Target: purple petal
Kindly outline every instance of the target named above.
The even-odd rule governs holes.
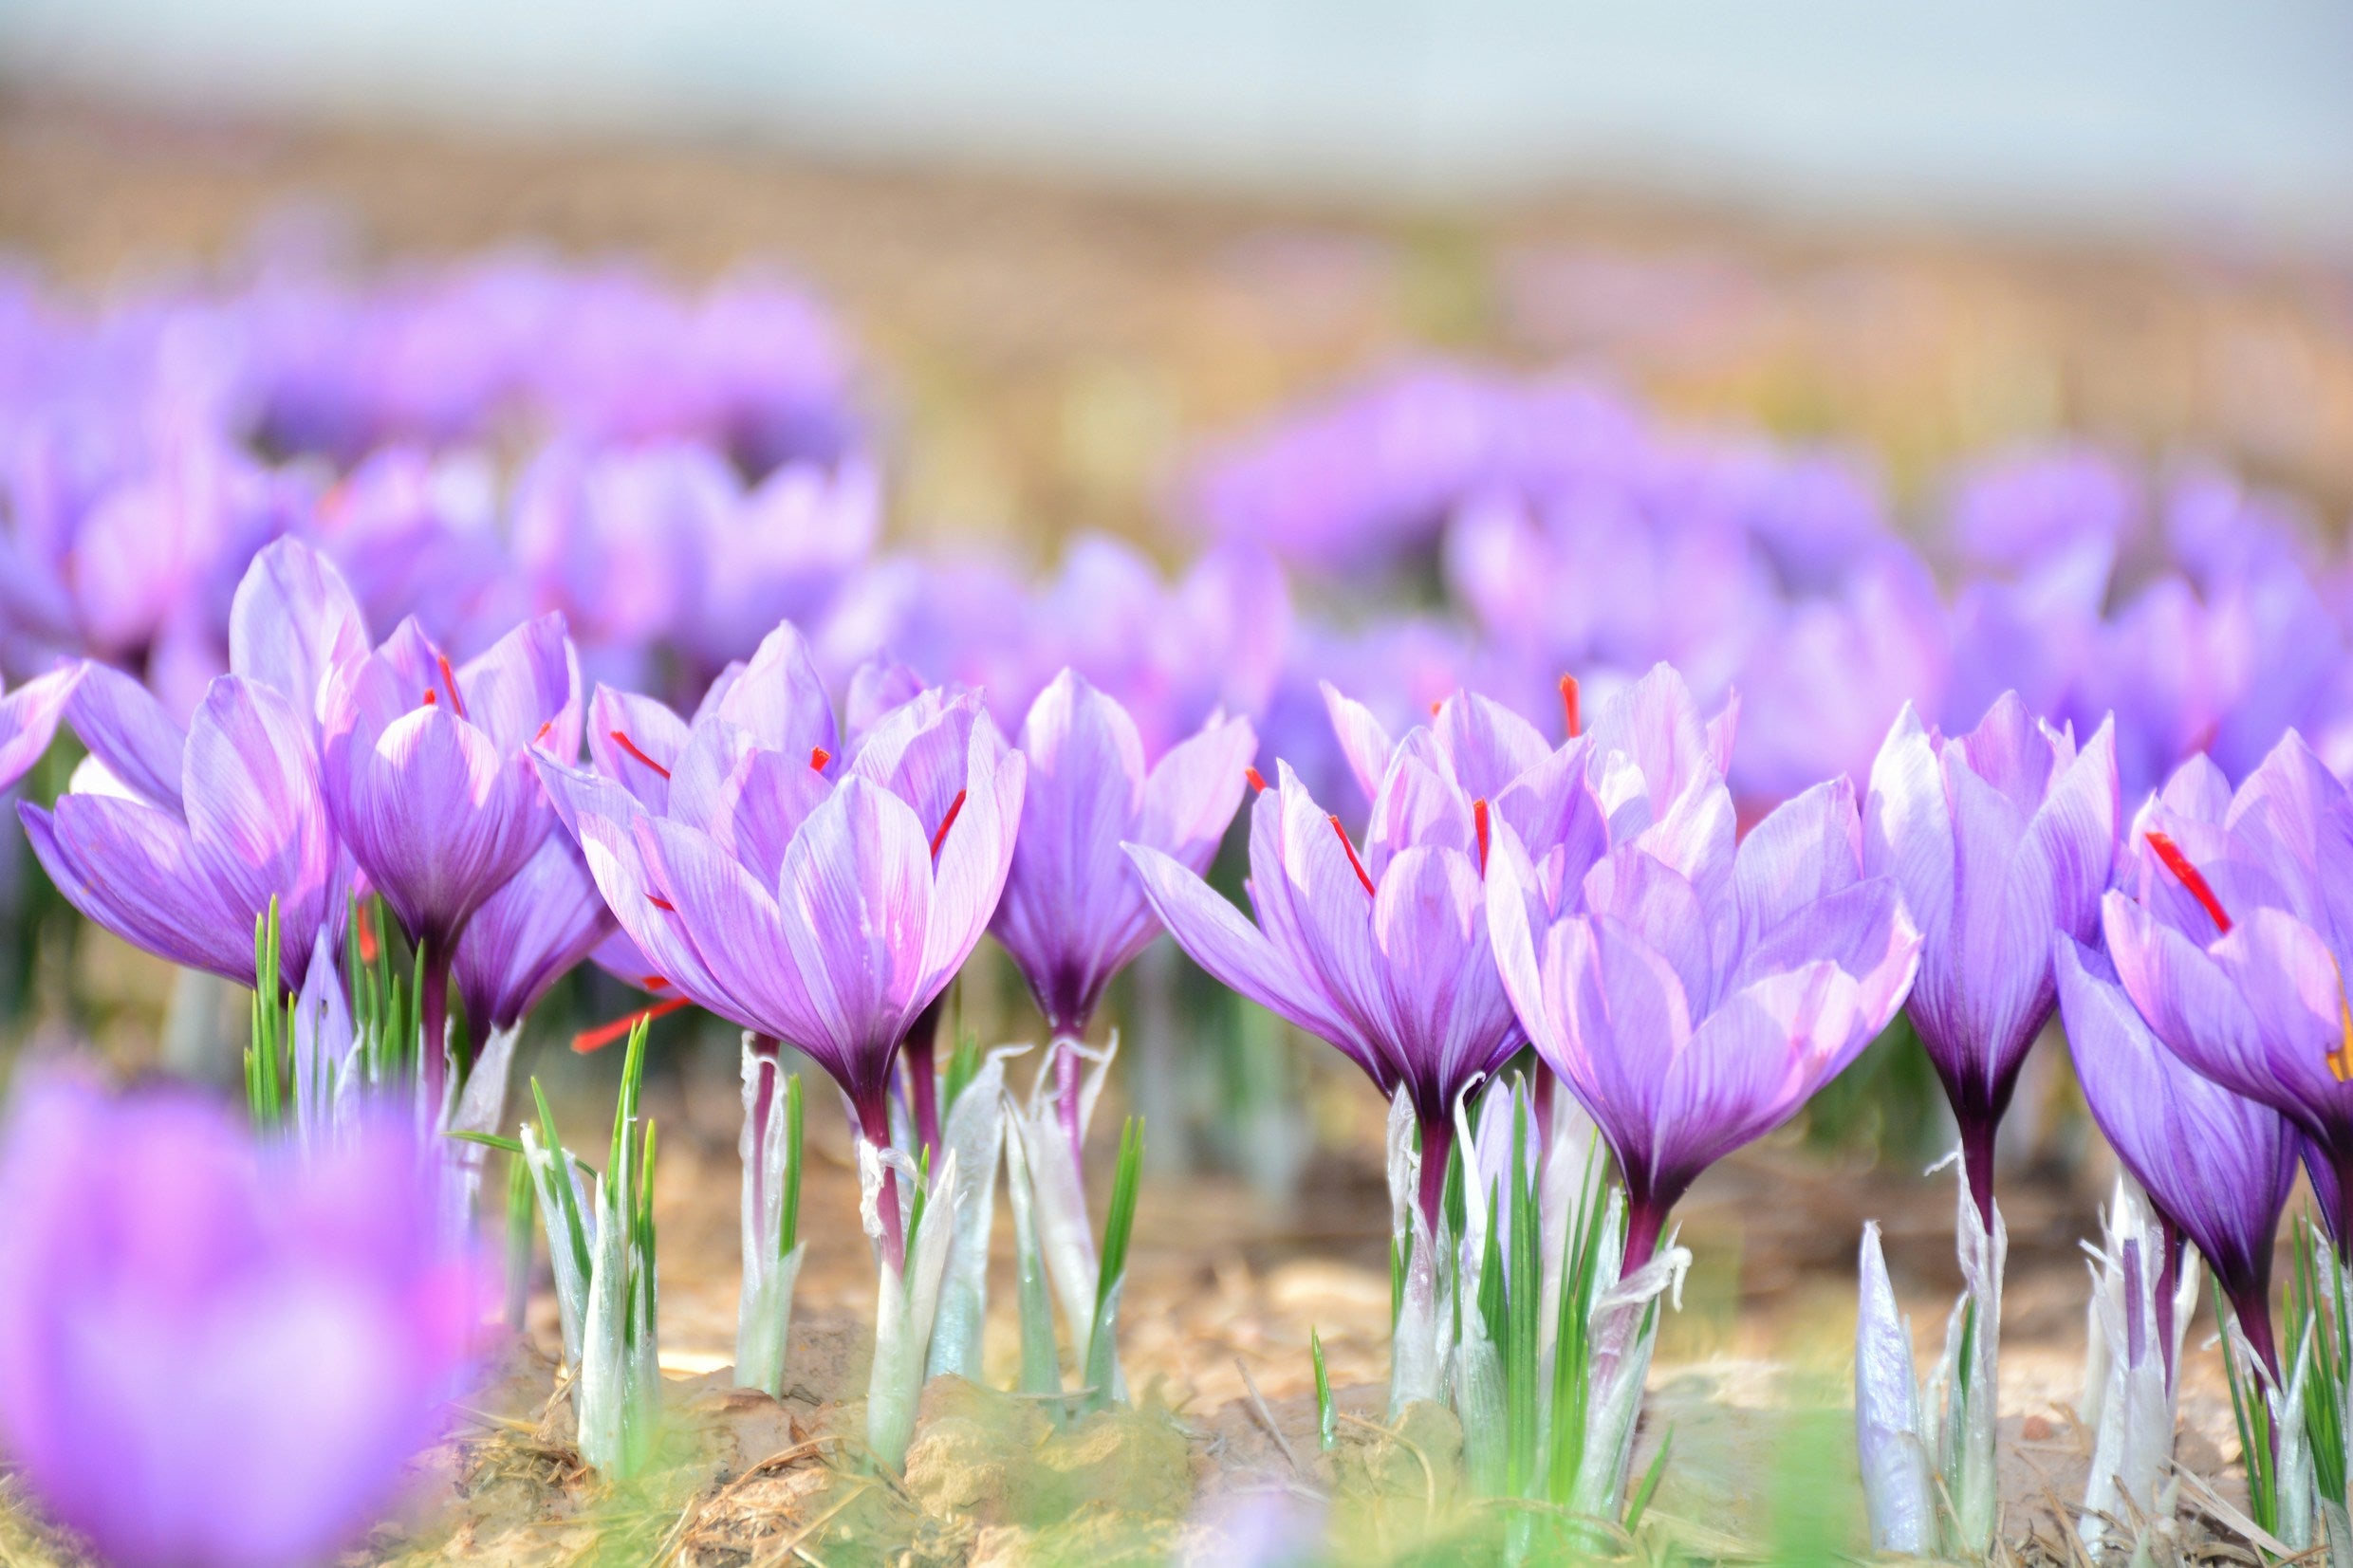
[[[688,727],[668,706],[651,697],[600,685],[590,702],[586,737],[590,756],[601,773],[621,784],[648,809],[659,813],[667,810],[670,781],[692,736]]]
[[[1842,777],[1813,787],[1771,812],[1749,833],[1736,851],[1733,878],[1744,947],[1751,947],[1797,910],[1856,882],[1862,872],[1862,828],[1851,781]]]
[[[833,752],[840,748],[830,705],[804,637],[789,622],[781,623],[769,634],[714,710],[715,715],[745,728],[768,749],[806,755],[815,747]]]
[[[115,778],[139,798],[176,813],[181,810],[181,774],[185,734],[150,692],[132,677],[107,665],[87,663],[66,704],[66,717],[77,735]]]
[[[527,762],[507,760],[481,729],[435,706],[408,713],[391,725],[367,752],[348,758],[348,786],[339,825],[356,859],[410,932],[431,941],[451,945],[481,901],[522,867],[546,833],[547,807]]]
[[[68,794],[59,800],[54,815],[21,802],[18,810],[37,857],[58,890],[87,917],[139,948],[178,964],[248,985],[253,982],[253,929],[250,919],[227,904],[197,863],[197,853],[185,822],[144,802],[113,797]]]
[[[32,679],[0,699],[0,793],[11,788],[46,752],[57,726],[83,673],[83,666],[66,666]]]
[[[256,555],[239,584],[230,611],[229,638],[231,672],[268,685],[287,698],[308,721],[316,722],[325,675],[338,665],[366,655],[369,647],[364,618],[347,584],[333,564],[300,540],[281,539]]]
[[[578,757],[581,745],[582,708],[580,668],[561,615],[550,614],[521,624],[454,673],[467,720],[481,729],[501,753],[511,756],[528,748],[537,748],[568,765]]]
[[[240,913],[248,928],[278,899],[283,950],[306,959],[321,927],[339,923],[343,894],[335,877],[340,855],[322,795],[310,717],[290,699],[269,687],[232,675],[215,679],[193,719],[186,750],[184,795],[197,865],[226,906]]]
[[[1441,747],[1451,759],[1457,783],[1466,794],[1493,800],[1515,779],[1547,757],[1552,750],[1533,725],[1498,702],[1474,692],[1460,692],[1442,704],[1434,728]]]
[[[934,855],[931,904],[918,1007],[945,987],[978,942],[1002,899],[1015,848],[1026,797],[1028,764],[1024,755],[1005,748],[992,725],[974,727],[968,745],[966,802]]]
[[[454,972],[470,1020],[477,1032],[509,1027],[518,1024],[548,987],[589,954],[615,929],[613,920],[590,875],[583,852],[567,833],[549,834],[528,861],[476,911],[455,950]],[[648,971],[641,964],[630,979],[641,986]]]
[[[1368,708],[1343,695],[1329,681],[1319,683],[1338,745],[1368,801],[1378,796],[1395,746],[1393,740]]]
[[[1955,831],[1937,741],[1923,729],[1917,713],[1908,702],[1889,733],[1872,767],[1863,818],[1863,867],[1870,876],[1892,876],[1899,886],[1913,920],[1932,947],[1942,944],[1953,918],[1955,867]]]

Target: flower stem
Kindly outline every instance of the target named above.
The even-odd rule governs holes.
[[[937,1160],[941,1152],[941,1129],[936,1060],[937,1035],[945,992],[919,1010],[901,1043],[908,1081],[909,1097],[917,1132],[922,1147]]]
[[[420,1065],[431,1115],[438,1116],[444,1101],[448,1075],[447,1021],[448,996],[451,974],[451,945],[426,940],[421,956],[422,984],[417,1003],[420,1019]]]
[[[1420,1157],[1417,1199],[1431,1237],[1440,1237],[1444,1192],[1454,1135],[1453,1121],[1442,1112],[1436,1115],[1420,1116]]]
[[[1992,1234],[1993,1224],[1994,1141],[1998,1126],[1998,1116],[1961,1116],[1959,1119],[1963,1169],[1972,1197],[1987,1233]]]
[[[1667,1208],[1647,1194],[1638,1195],[1629,1193],[1626,1232],[1620,1279],[1629,1277],[1651,1260],[1662,1229]]]
[[[1079,1036],[1057,1028],[1054,1044],[1069,1047],[1053,1051],[1054,1062],[1056,1106],[1065,1134],[1070,1143],[1076,1167],[1084,1171],[1084,1128],[1082,1122],[1082,1078],[1080,1059],[1075,1048],[1079,1043]]]
[[[905,1238],[897,1174],[886,1165],[881,1171],[880,1189],[877,1196],[878,1213],[883,1227],[885,1254],[895,1274],[903,1275],[905,1264]],[[887,1150],[892,1146],[887,1101],[880,1094],[858,1107],[862,1135],[879,1150]]]

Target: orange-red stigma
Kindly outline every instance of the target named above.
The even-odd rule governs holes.
[[[534,748],[543,746],[551,731],[555,721],[552,717],[544,722],[534,736],[532,744]]]
[[[1269,786],[1267,781],[1261,772],[1253,766],[1245,766],[1245,778],[1250,786],[1256,792],[1264,792]]]
[[[1559,681],[1559,689],[1564,704],[1566,736],[1570,741],[1579,738],[1582,732],[1580,685],[1574,674],[1563,674]]]
[[[1490,806],[1486,798],[1476,798],[1473,803],[1473,816],[1476,841],[1479,869],[1483,876],[1488,864],[1490,842]]]
[[[671,770],[653,759],[634,743],[622,730],[615,729],[609,732],[610,738],[630,756],[666,780],[672,777]]]
[[[678,995],[574,1036],[571,1048],[577,1053],[588,1054],[627,1036],[639,1023],[668,1015],[692,1005],[688,998]]]
[[[450,660],[446,654],[436,655],[439,671],[444,684],[451,697],[453,710],[461,720],[468,717],[462,698],[455,682]]]
[[[676,905],[660,895],[649,893],[647,896],[649,902],[656,907],[669,913],[676,913]]]
[[[438,693],[435,689],[429,688],[423,693],[421,706],[430,708],[438,706]]]
[[[813,771],[822,771],[831,759],[831,753],[821,746],[812,747],[809,766]]]
[[[1355,874],[1368,895],[1377,895],[1374,882],[1362,863],[1354,845],[1337,815],[1330,815],[1327,819],[1340,840]]]
[[[2147,843],[2161,862],[2206,911],[2221,933],[2228,934],[2233,924],[2211,886],[2200,872],[2167,835],[2157,831],[2146,833]]]
[[[967,796],[967,790],[959,789],[947,810],[932,840],[930,848],[932,858],[936,860],[948,833],[963,808]]]

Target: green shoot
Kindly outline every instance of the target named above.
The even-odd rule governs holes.
[[[2242,1378],[2237,1355],[2226,1344],[2223,1360],[2247,1480],[2250,1515],[2259,1526],[2275,1534],[2279,1526],[2279,1482],[2269,1404],[2260,1386],[2260,1374]],[[2225,1324],[2232,1320],[2229,1305],[2222,1294],[2218,1281],[2210,1280],[2215,1320]]]
[[[1622,1523],[1623,1530],[1630,1536],[1636,1532],[1659,1485],[1672,1450],[1673,1430],[1671,1426],[1662,1437],[1660,1444],[1628,1504]]]
[[[785,1103],[787,1147],[785,1183],[779,1228],[778,1256],[783,1259],[791,1253],[798,1242],[798,1216],[801,1193],[804,1138],[804,1099],[801,1079],[796,1073],[787,1079]]]
[[[1320,1448],[1328,1452],[1336,1447],[1337,1415],[1325,1356],[1319,1333],[1311,1326],[1310,1346],[1316,1393]]]
[[[1143,1126],[1141,1118],[1130,1116],[1124,1124],[1102,1247],[1095,1312],[1085,1356],[1084,1384],[1093,1391],[1091,1401],[1097,1408],[1108,1403],[1114,1375],[1117,1308],[1125,1272],[1142,1170]]]
[[[535,1076],[529,1080],[540,1125],[541,1143],[551,1153],[557,1164],[555,1187],[566,1235],[581,1279],[586,1280],[592,1272],[592,1258],[569,1168],[577,1163],[562,1144],[545,1093]]]
[[[1498,1340],[1506,1376],[1508,1486],[1513,1496],[1527,1496],[1538,1467],[1540,1358],[1539,1317],[1542,1278],[1538,1231],[1541,1215],[1540,1180],[1529,1145],[1533,1117],[1517,1080],[1513,1090],[1513,1131],[1509,1179],[1515,1185],[1508,1246],[1510,1291],[1503,1332]]]
[[[2307,1218],[2297,1225],[2288,1304],[2291,1344],[2302,1341],[2308,1327],[2312,1350],[2311,1372],[2305,1385],[2304,1415],[2316,1484],[2324,1499],[2346,1496],[2346,1450],[2341,1397],[2349,1370],[2343,1278]]]
[[[952,1110],[965,1090],[978,1074],[983,1060],[977,1036],[969,1032],[959,1034],[947,1064],[941,1097],[942,1106]]]

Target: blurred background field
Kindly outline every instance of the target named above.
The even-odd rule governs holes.
[[[1001,550],[1042,570],[1079,533],[1107,529],[1176,564],[1198,544],[1180,520],[1187,459],[1311,397],[1428,356],[1588,377],[1639,397],[1671,424],[1827,444],[1882,479],[1900,519],[1939,510],[1955,463],[2032,444],[2081,439],[2149,467],[2209,458],[2291,498],[2335,540],[2353,495],[2353,23],[2326,5],[2090,7],[2066,24],[2009,5],[1855,32],[1868,8],[1814,4],[1788,37],[1727,6],[1679,5],[1640,23],[1580,5],[1547,22],[1489,7],[1451,55],[1441,10],[1222,7],[1140,22],[1090,56],[1105,19],[1047,5],[1002,16],[908,4],[852,20],[686,7],[654,38],[631,7],[562,19],[508,4],[475,16],[431,4],[298,28],[270,4],[201,7],[0,5],[0,258],[90,302],[200,278],[234,282],[288,254],[366,274],[516,248],[686,286],[766,268],[808,285],[855,341],[885,479],[885,545]],[[1158,1134],[1130,1292],[1132,1374],[1210,1411],[1244,1393],[1236,1356],[1278,1403],[1307,1389],[1306,1328],[1321,1324],[1341,1383],[1377,1382],[1387,1354],[1378,1106],[1330,1051],[1217,1015],[1192,1037],[1133,1049],[1127,1071],[1171,1074],[1189,1118]],[[1713,1173],[1684,1214],[1701,1262],[1662,1361],[1834,1370],[1847,1353],[1856,1227],[1877,1213],[1917,1319],[1933,1322],[1952,1291],[1949,1186],[1913,1175],[1940,1141],[1933,1081],[1899,1042],[1800,1127]],[[655,1109],[679,1134],[664,1174],[665,1356],[681,1374],[718,1365],[732,1335],[735,1098],[731,1038],[673,1019]],[[2057,1067],[2021,1096],[2008,1393],[2019,1410],[2066,1398],[2083,1335],[2079,1239],[2109,1169]],[[172,984],[164,968],[85,928],[66,973],[34,984],[22,1035],[87,1026],[126,1067],[152,1062]],[[562,1052],[565,1032],[628,1005],[617,987],[582,982],[531,1026],[569,1113],[595,1123],[618,1064]],[[818,1247],[801,1289],[812,1334],[855,1324],[871,1304],[864,1244],[845,1223]],[[1002,964],[964,984],[982,1038],[1020,1038],[1036,1024]],[[1304,1107],[1316,1161],[1253,1143],[1234,1105]],[[847,1215],[846,1139],[827,1124],[813,1212]],[[1168,81],[1122,76],[1164,47]],[[1237,1038],[1273,1062],[1236,1065]],[[795,61],[796,26],[824,46]]]

